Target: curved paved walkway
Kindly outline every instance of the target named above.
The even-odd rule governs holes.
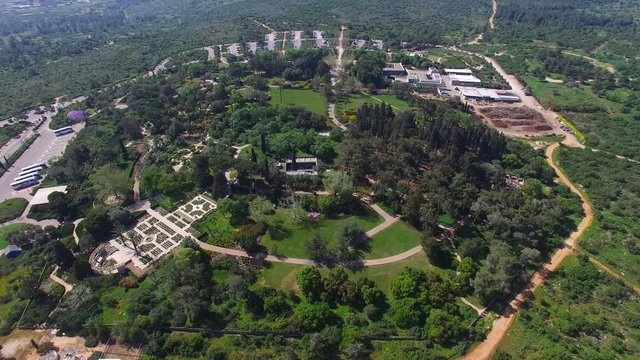
[[[373,204],[369,206],[377,213],[384,218],[384,222],[383,223],[366,232],[366,235],[370,238],[385,230],[392,225],[401,219],[397,216],[393,216],[389,214],[376,204]]]
[[[56,275],[57,272],[59,268],[56,264],[54,271],[50,274],[49,278],[53,281],[64,287],[65,291],[65,294],[73,289],[73,285],[68,283]]]
[[[84,220],[84,218],[81,218],[77,219],[73,222],[74,226],[73,233],[73,237],[76,244],[77,245],[79,245],[80,240],[78,235],[76,231],[78,226],[80,222]]]
[[[47,226],[54,226],[56,227],[60,225],[59,221],[54,219],[49,219],[38,221],[37,221],[33,219],[22,216],[13,220],[0,224],[0,227],[4,227],[13,224],[20,224],[18,223],[35,225],[43,227],[43,228]]]
[[[421,252],[423,246],[417,246],[402,253],[383,258],[363,260],[363,266],[367,267],[388,264],[404,260]],[[212,245],[196,240],[196,242],[201,249],[212,252],[238,257],[255,258],[244,250],[221,247]],[[399,217],[395,217],[390,215],[377,205],[374,204],[370,206],[381,216],[386,220],[384,222],[368,232],[367,236],[372,237],[395,223],[399,221]],[[281,256],[268,255],[265,259],[266,261],[301,265],[314,265],[318,264],[314,260]],[[177,227],[172,223],[167,220],[166,225],[186,236],[190,236],[185,231]]]
[[[564,247],[560,249],[552,256],[551,260],[535,273],[526,288],[516,295],[512,301],[508,304],[500,318],[495,321],[491,330],[484,341],[460,359],[467,360],[480,360],[491,359],[505,335],[515,319],[515,314],[521,307],[527,298],[544,282],[551,272],[555,271],[565,258],[572,254],[576,247],[578,239],[592,223],[594,218],[593,210],[585,194],[576,187],[554,161],[553,157],[555,150],[559,147],[560,143],[554,143],[547,148],[546,153],[548,163],[554,170],[560,181],[565,185],[580,198],[585,216],[580,223],[575,231],[566,239]]]

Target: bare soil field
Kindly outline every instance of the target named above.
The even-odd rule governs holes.
[[[486,124],[508,135],[521,137],[526,136],[544,136],[558,134],[552,125],[548,123],[543,114],[526,106],[518,106],[510,105],[496,104],[488,106],[476,106],[475,110],[483,119]]]
[[[2,347],[1,355],[5,357],[15,357],[16,359],[35,360],[39,357],[31,343],[32,339],[38,344],[50,341],[59,349],[58,353],[61,358],[78,359],[87,359],[94,351],[102,351],[105,345],[99,345],[94,348],[86,348],[84,345],[85,339],[80,337],[68,337],[56,336],[49,330],[15,330],[9,335],[4,337],[0,337],[0,343]]]

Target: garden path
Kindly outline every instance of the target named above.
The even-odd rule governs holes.
[[[57,272],[59,268],[56,264],[56,266],[53,272],[49,276],[51,280],[55,282],[64,287],[65,291],[65,294],[73,289],[73,285],[68,283],[56,275]]]
[[[376,204],[372,204],[371,207],[378,214],[383,217],[384,221],[383,223],[366,232],[366,235],[370,238],[385,230],[389,227],[401,219],[397,216],[393,216],[389,214]]]

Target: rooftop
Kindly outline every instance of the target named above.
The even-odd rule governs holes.
[[[317,163],[317,158],[313,157],[297,157],[296,159],[296,163]],[[292,159],[286,159],[286,161],[285,161],[287,164],[292,163]]]
[[[484,99],[496,101],[500,101],[515,102],[520,101],[520,98],[516,95],[510,92],[491,89],[481,88],[459,87],[458,88],[462,96],[471,99]]]
[[[465,75],[453,74],[449,76],[451,80],[451,81],[455,81],[469,83],[481,83],[481,80],[472,75]]]
[[[6,254],[13,251],[21,251],[21,249],[19,246],[12,244],[11,244],[7,246],[7,247],[2,250],[4,254]]]
[[[445,72],[448,74],[470,75],[474,75],[473,74],[472,70],[468,69],[445,69]]]
[[[383,69],[383,71],[405,71],[405,70],[404,66],[400,63],[387,63]]]
[[[46,188],[42,188],[38,190],[31,201],[30,200],[29,206],[48,204],[49,203],[48,196],[53,193],[58,192],[67,193],[66,189],[68,189],[66,185],[62,186],[59,186]]]

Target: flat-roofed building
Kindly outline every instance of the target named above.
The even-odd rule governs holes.
[[[444,84],[442,77],[436,68],[429,68],[428,70],[412,69],[406,69],[407,75],[405,76],[398,76],[394,78],[395,81],[407,83],[411,84],[418,88],[435,90],[440,87]]]
[[[318,175],[318,159],[314,157],[300,157],[293,159],[287,159],[283,162],[280,163],[280,168],[288,175]]]
[[[473,75],[473,74],[472,70],[468,69],[444,69],[445,73],[451,75]]]
[[[453,86],[476,87],[480,87],[482,83],[482,81],[474,76],[472,75],[466,75],[450,74],[449,77]]]
[[[468,100],[474,100],[511,103],[520,102],[520,98],[516,95],[510,92],[502,90],[496,90],[492,89],[480,88],[458,87],[457,89],[460,93],[462,97]]]
[[[387,63],[383,69],[383,76],[387,77],[402,76],[406,75],[407,73],[405,67],[400,63]]]
[[[416,87],[427,89],[436,89],[443,85],[443,80],[439,72],[434,68],[430,68],[427,72],[417,75],[417,80]]]

